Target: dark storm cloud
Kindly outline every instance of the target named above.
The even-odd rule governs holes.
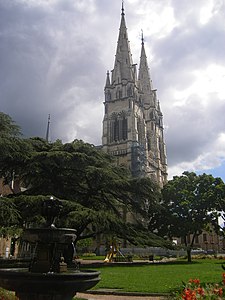
[[[68,139],[68,132],[71,128],[60,126],[64,123],[69,126],[71,122],[66,122],[65,118],[70,117],[77,109],[81,109],[80,104],[84,101],[99,101],[96,86],[102,87],[101,76],[95,76],[102,73],[102,63],[99,55],[100,50],[98,38],[88,30],[90,25],[84,21],[86,17],[91,24],[91,12],[73,1],[58,1],[52,6],[40,6],[30,2],[15,2],[1,1],[0,5],[1,33],[0,37],[1,77],[0,89],[1,93],[1,109],[12,116],[17,123],[21,125],[25,135],[35,135],[44,136],[45,132],[47,116],[49,112],[57,119],[54,121],[55,127],[52,131],[53,139],[58,138]],[[91,97],[84,91],[88,89]]]
[[[152,64],[152,73],[158,89],[164,115],[164,119],[166,127],[166,135],[168,159],[169,166],[173,167],[184,162],[190,163],[209,150],[216,141],[220,133],[224,133],[223,115],[225,103],[225,98],[221,99],[216,90],[212,93],[206,94],[204,91],[207,86],[199,86],[198,95],[188,90],[185,96],[184,91],[196,83],[198,78],[207,68],[211,64],[225,67],[225,61],[224,56],[225,46],[224,42],[225,34],[225,30],[221,22],[223,13],[220,11],[205,24],[201,24],[199,20],[199,10],[191,5],[189,1],[174,1],[174,12],[178,25],[169,34],[164,37],[159,39],[155,39],[151,46],[155,60]],[[179,100],[175,94],[177,91],[181,94]],[[211,154],[212,159],[215,154]],[[209,77],[214,74],[208,74]]]
[[[45,87],[46,83],[45,78],[47,72],[50,64],[51,58],[54,54],[55,50],[53,45],[46,25],[45,12],[37,7],[34,9],[28,7],[18,2],[0,1],[1,23],[0,48],[1,70],[0,91],[1,89],[1,110],[5,111],[11,115],[23,128],[25,132],[32,133],[37,135],[42,133],[38,130],[40,120],[42,103],[46,102]]]
[[[25,136],[40,136],[45,137],[48,113],[51,113],[51,140],[59,139],[70,141],[76,138],[100,145],[103,114],[103,94],[106,71],[113,68],[121,15],[121,1],[97,0],[53,0],[49,1],[21,0],[0,0],[0,110],[10,115],[21,126]],[[216,89],[205,92],[208,86],[202,86],[197,90],[192,88],[201,78],[212,77],[207,68],[211,65],[225,67],[224,51],[225,29],[224,25],[225,9],[224,1],[219,0],[214,3],[208,0],[197,0],[194,5],[188,0],[163,0],[159,1],[147,0],[126,0],[125,5],[125,16],[134,64],[139,62],[141,41],[140,39],[141,29],[144,29],[146,51],[154,87],[158,88],[158,95],[164,117],[165,131],[169,168],[175,171],[184,167],[194,168],[194,164],[201,166],[200,156],[206,155],[210,166],[224,157],[220,136],[224,133],[223,116],[225,101],[221,85]],[[202,9],[208,9],[205,22],[201,21]],[[220,81],[223,71],[219,71],[218,82]]]

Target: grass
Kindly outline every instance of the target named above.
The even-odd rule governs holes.
[[[199,278],[202,283],[211,283],[220,282],[222,278],[221,274],[223,273],[221,266],[221,260],[211,259],[207,259],[205,260],[197,260],[190,264],[185,261],[178,261],[171,263],[162,265],[158,264],[154,264],[141,266],[125,266],[101,267],[97,269],[101,272],[101,280],[94,289],[119,289],[123,291],[130,292],[157,293],[169,293],[181,287],[182,282],[186,282],[191,278]]]
[[[224,272],[221,267],[223,260],[213,259],[201,259],[199,260],[195,260],[190,264],[183,260],[173,262],[161,265],[156,263],[154,264],[139,266],[115,266],[108,266],[97,268],[101,273],[101,280],[94,289],[120,289],[120,291],[131,292],[154,293],[170,293],[181,288],[183,282],[187,282],[190,278],[194,279],[198,278],[203,283],[216,283],[220,282],[222,278],[221,274]],[[14,294],[0,289],[0,299],[9,300],[14,300],[15,298]],[[74,298],[77,300],[84,300],[82,299]]]

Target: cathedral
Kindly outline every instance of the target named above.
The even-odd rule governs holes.
[[[129,168],[133,176],[138,177],[147,176],[158,183],[162,187],[167,181],[167,165],[166,150],[163,132],[163,117],[157,97],[157,90],[153,88],[152,82],[150,77],[144,43],[143,34],[141,44],[141,54],[138,72],[135,64],[133,62],[128,37],[125,19],[124,7],[122,6],[121,20],[117,45],[114,67],[112,71],[107,73],[104,91],[105,96],[104,105],[103,133],[102,138],[102,147],[104,151],[116,157],[116,161],[118,165],[124,165]]]

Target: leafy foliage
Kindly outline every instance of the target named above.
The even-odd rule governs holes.
[[[17,125],[15,123],[9,115],[5,114],[2,112],[0,112],[0,138],[9,137],[13,137],[20,136],[21,134],[20,127]]]
[[[7,141],[0,137],[0,175],[5,178],[5,182],[10,181],[14,172],[26,189],[22,194],[13,196],[14,205],[20,214],[17,220],[10,220],[10,224],[22,227],[43,223],[40,213],[40,204],[43,198],[50,195],[63,200],[63,209],[57,225],[71,227],[77,229],[77,240],[93,237],[99,234],[108,234],[128,239],[133,243],[152,243],[154,236],[150,237],[148,229],[143,221],[146,217],[148,209],[156,205],[160,192],[159,188],[148,178],[132,178],[130,174],[126,168],[116,166],[112,157],[98,149],[94,146],[79,140],[64,144],[59,140],[53,143],[48,143],[45,139],[37,138],[22,139],[17,136],[16,126],[10,117],[5,116],[7,130],[1,136],[7,136]],[[128,223],[126,219],[127,214],[132,217],[132,222]]]
[[[21,133],[20,128],[11,118],[11,117],[1,112],[0,113],[0,176],[4,178],[5,182],[6,183],[10,182],[14,173],[19,174],[22,167],[31,149],[29,148],[27,143],[21,138]]]
[[[161,206],[158,214],[150,214],[150,220],[149,225],[151,229],[157,229],[160,235],[166,235],[172,239],[172,237],[182,237],[188,252],[188,257],[190,261],[191,259],[190,255],[195,237],[199,235],[206,226],[217,220],[217,211],[220,202],[224,201],[225,193],[225,187],[223,181],[219,178],[215,178],[211,175],[203,174],[198,176],[194,173],[184,172],[182,176],[176,176],[164,187],[162,192],[163,198],[162,206]],[[193,235],[189,244],[188,240],[188,236]]]
[[[20,231],[18,228],[19,220],[21,216],[20,215],[19,211],[16,206],[14,202],[10,199],[2,197],[0,197],[0,235],[5,236],[10,235],[14,235],[15,233],[19,233]]]
[[[8,226],[13,223],[15,224],[17,223],[20,216],[20,215],[16,207],[16,206],[11,199],[0,197],[0,222],[1,226]]]
[[[12,195],[13,202],[19,214],[17,220],[10,220],[11,225],[16,225],[21,227],[41,225],[43,221],[40,213],[41,201],[50,195],[63,200],[63,208],[57,226],[68,226],[77,229],[77,240],[94,237],[100,234],[108,234],[126,239],[133,243],[152,244],[154,239],[158,240],[156,244],[164,244],[164,240],[150,234],[145,221],[148,210],[157,206],[160,190],[149,178],[133,178],[127,169],[116,165],[113,158],[94,146],[79,140],[64,144],[59,140],[53,143],[48,143],[45,139],[37,138],[22,139],[17,136],[17,127],[10,117],[4,116],[6,127],[2,136],[7,136],[7,141],[0,137],[0,172],[0,176],[4,177],[6,182],[11,180],[14,172],[26,191],[19,195]],[[126,218],[127,214],[133,220],[129,223]]]

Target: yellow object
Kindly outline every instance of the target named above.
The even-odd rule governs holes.
[[[115,258],[117,254],[119,249],[118,248],[117,243],[114,241],[112,241],[112,245],[111,245],[109,250],[105,257],[104,262],[112,262],[114,258]]]

